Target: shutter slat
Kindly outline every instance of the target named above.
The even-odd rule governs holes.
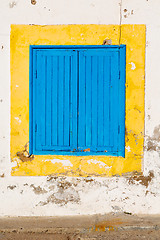
[[[85,123],[86,111],[85,107],[86,109],[86,75],[85,70],[86,72],[86,68],[85,63],[86,65],[85,57],[84,58],[80,51],[79,65],[79,113],[78,118],[79,116],[78,127],[78,147],[85,147],[86,137],[86,128]]]
[[[58,58],[57,56],[53,56],[52,61],[52,80],[51,78],[52,88],[51,90],[52,94],[52,104],[51,102],[52,108],[52,124],[51,129],[52,141],[52,145],[55,146],[58,144],[58,140],[57,142],[58,137],[58,133],[57,129],[58,119],[57,109],[58,105],[58,73]]]
[[[91,64],[91,57],[87,57],[86,60],[86,120],[85,118],[86,124],[86,146],[90,147],[91,145],[91,95],[92,97],[91,92],[91,83],[92,79]]]
[[[63,146],[63,141],[64,133],[63,135],[64,118],[64,58],[65,57],[61,56],[59,58],[58,75],[59,73],[58,86],[58,145]]]
[[[72,143],[71,146],[73,151],[77,150],[77,118],[77,86],[77,79],[78,75],[77,66],[77,52],[73,51],[73,57],[71,59],[71,68],[72,72],[71,77],[71,103],[72,121],[72,130],[70,137],[72,139]]]
[[[36,141],[39,143],[36,145],[41,146],[45,146],[45,115],[46,111],[45,107],[46,101],[46,90],[45,81],[46,75],[45,70],[46,58],[40,53],[41,54],[37,54],[37,67],[38,65],[37,74],[37,89],[38,89],[36,97],[37,97],[37,102],[36,106],[37,110],[37,126],[38,128],[37,133],[38,131]],[[41,69],[40,67],[41,65]]]
[[[101,57],[98,57],[98,89],[97,87],[98,91],[98,114],[97,112],[98,118],[98,134],[97,132],[98,140],[98,146],[103,146],[103,116],[104,118],[103,114],[104,112],[103,110],[105,102],[104,104],[103,99],[103,93],[104,85],[103,80],[104,76],[103,67],[103,56],[99,56]]]
[[[110,106],[110,75],[111,72],[110,67],[110,57],[104,57],[104,146],[108,146],[109,145],[110,131],[110,107],[107,107],[109,102],[109,106]]]
[[[92,59],[93,59],[92,74],[92,146],[96,148],[97,146],[97,133],[98,129],[97,120],[97,115],[98,117],[97,112],[98,104],[97,99],[98,95],[97,94],[97,75],[98,71],[97,66],[97,56],[93,56]]]
[[[69,108],[70,108],[69,104],[70,102],[69,89],[70,85],[69,87],[70,82],[69,84],[70,78],[70,58],[71,57],[67,56],[65,58],[65,72],[64,89],[64,124],[63,128],[64,126],[63,132],[64,130],[64,146],[69,146],[69,111],[70,113]]]
[[[111,126],[110,141],[110,145],[115,146],[113,147],[114,151],[117,151],[118,147],[117,148],[118,134],[118,112],[120,109],[119,110],[118,95],[118,85],[117,81],[119,78],[118,58],[118,54],[114,53],[113,52],[111,59],[111,95],[111,104],[110,108],[111,112]]]
[[[45,120],[46,124],[46,144],[47,146],[51,146],[51,117],[52,113],[51,104],[51,68],[52,70],[51,65],[51,57],[48,57],[46,60],[46,122]]]

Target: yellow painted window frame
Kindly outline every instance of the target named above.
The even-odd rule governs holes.
[[[136,171],[141,171],[142,167],[144,134],[144,95],[145,73],[145,25],[57,25],[48,26],[28,25],[11,25],[10,49],[11,53],[11,134],[10,146],[11,161],[14,162],[11,174],[14,176],[41,176],[53,174],[54,175],[79,176],[107,176],[120,175]],[[121,157],[99,156],[69,156],[39,155],[29,156],[29,68],[29,45],[101,45],[105,39],[111,39],[113,45],[122,44],[126,44],[126,119],[125,124],[126,128],[125,137],[125,158]]]

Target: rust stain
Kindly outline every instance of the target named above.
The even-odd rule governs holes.
[[[113,226],[109,226],[109,231],[114,231],[115,229]]]
[[[83,152],[90,152],[90,148],[86,148],[88,149],[84,149]]]
[[[0,175],[1,178],[4,178],[5,174],[4,173]]]
[[[102,232],[107,230],[109,231],[113,231],[117,228],[115,227],[124,223],[122,220],[117,218],[117,219],[111,221],[107,220],[109,221],[103,221],[96,224],[94,225],[96,226],[92,227],[92,230],[98,231]]]
[[[22,162],[26,162],[31,161],[34,159],[34,155],[30,155],[28,149],[29,143],[26,143],[25,147],[24,145],[24,150],[19,152],[16,153],[18,154],[16,154]]]
[[[153,171],[149,171],[149,175],[148,176],[144,176],[142,172],[140,175],[135,175],[130,177],[129,180],[129,184],[134,184],[135,182],[135,181],[140,183],[140,184],[145,186],[147,188],[149,184],[154,176],[154,175]]]

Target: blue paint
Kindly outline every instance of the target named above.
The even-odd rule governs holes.
[[[125,151],[125,66],[126,50],[125,45],[103,46],[39,46],[30,46],[30,154],[45,155],[49,154],[70,155],[103,155],[120,156],[124,157]],[[90,151],[85,152],[89,147]]]

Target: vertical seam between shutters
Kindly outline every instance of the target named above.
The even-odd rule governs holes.
[[[80,58],[79,50],[77,50],[77,152],[78,150],[78,137],[79,123],[78,125],[79,121],[79,56]]]

